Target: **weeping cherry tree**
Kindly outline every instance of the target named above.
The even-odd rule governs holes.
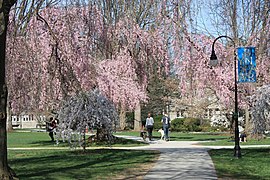
[[[60,121],[57,130],[58,136],[57,140],[61,137],[63,141],[68,140],[72,146],[73,142],[82,142],[83,149],[85,149],[85,131],[88,126],[90,129],[95,128],[97,129],[97,140],[101,141],[104,140],[111,142],[112,138],[112,133],[114,130],[118,119],[118,115],[116,110],[114,104],[99,92],[96,88],[95,90],[88,92],[82,92],[69,98],[68,100],[64,102],[58,113],[58,117]],[[83,137],[84,141],[81,141]]]
[[[252,134],[263,134],[266,129],[270,126],[270,95],[269,97],[270,91],[270,85],[265,85],[263,86],[258,88],[254,94],[250,97],[251,101],[251,116],[252,130]]]

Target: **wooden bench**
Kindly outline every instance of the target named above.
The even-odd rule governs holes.
[[[37,123],[36,128],[38,128],[43,129],[41,128],[46,128],[46,124],[38,124]]]

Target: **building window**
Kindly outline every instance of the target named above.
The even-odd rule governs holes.
[[[180,117],[180,112],[178,110],[176,113],[177,118],[178,117]]]
[[[214,114],[213,113],[212,109],[209,109],[209,115],[210,117]]]
[[[204,114],[204,118],[209,118],[208,115],[208,110],[205,110]]]
[[[183,117],[184,117],[185,110],[181,110],[180,116]]]

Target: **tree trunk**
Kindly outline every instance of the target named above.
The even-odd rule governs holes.
[[[1,84],[0,97],[1,95],[0,104],[0,175],[1,179],[9,179],[10,175],[8,167],[7,158],[7,140],[6,123],[6,113],[5,109],[6,103],[5,98],[7,91],[2,89],[6,88]]]
[[[250,121],[250,113],[248,108],[245,108],[245,131],[249,139],[250,137],[250,135],[252,131],[252,125]]]
[[[239,42],[238,37],[238,28],[237,17],[238,19],[237,14],[237,9],[238,11],[237,4],[237,0],[234,0],[233,2],[233,6],[231,18],[232,24],[232,29],[233,37],[235,44],[237,44],[239,43],[238,40]]]
[[[135,114],[134,121],[134,129],[135,131],[139,131],[141,128],[142,123],[141,122],[141,108],[140,104],[138,104],[135,109],[135,113],[133,114]]]
[[[5,64],[6,42],[7,28],[8,22],[10,9],[11,7],[15,2],[14,0],[0,0],[0,179],[4,180],[7,179],[14,179],[15,173],[9,168],[7,160],[7,133],[6,129],[7,117],[6,109],[7,105],[7,88],[5,80]]]
[[[119,121],[120,119],[120,129],[123,130],[126,128],[126,111],[124,105],[121,105],[120,110]]]
[[[13,131],[12,122],[11,111],[11,107],[10,103],[7,107],[7,132],[12,132]]]
[[[87,151],[86,150],[86,129],[83,133],[83,152]]]
[[[98,142],[107,141],[109,140],[108,135],[108,133],[105,127],[100,127],[98,128],[97,129],[96,138]]]

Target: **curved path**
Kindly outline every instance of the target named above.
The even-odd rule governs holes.
[[[217,177],[213,163],[207,151],[207,148],[202,148],[194,146],[191,142],[168,142],[162,141],[161,143],[150,145],[151,149],[155,149],[161,151],[161,156],[156,164],[145,177],[144,179],[193,179],[191,180],[200,179],[217,179]]]
[[[229,148],[233,150],[234,146],[204,146],[198,145],[198,141],[171,141],[167,142],[162,140],[158,140],[156,141],[151,141],[148,146],[136,147],[128,148],[131,149],[159,150],[161,153],[160,157],[155,165],[146,175],[144,179],[148,180],[163,179],[188,180],[207,180],[218,179],[216,173],[213,162],[207,151],[211,149]],[[270,147],[270,145],[245,145],[240,148],[259,147]],[[142,141],[141,137],[119,136],[124,138]]]
[[[190,141],[170,141],[166,142],[166,141],[159,140],[157,141],[151,141],[149,145],[150,146],[136,147],[131,148],[134,149],[157,150],[161,152],[160,157],[155,165],[146,175],[144,179],[148,180],[157,179],[175,179],[179,180],[184,179],[184,180],[188,179],[193,180],[199,179],[201,180],[205,179],[209,180],[213,179],[217,179],[216,172],[212,161],[207,151],[209,148],[202,146],[194,145],[198,142]],[[136,137],[120,136],[129,139],[136,139]]]

